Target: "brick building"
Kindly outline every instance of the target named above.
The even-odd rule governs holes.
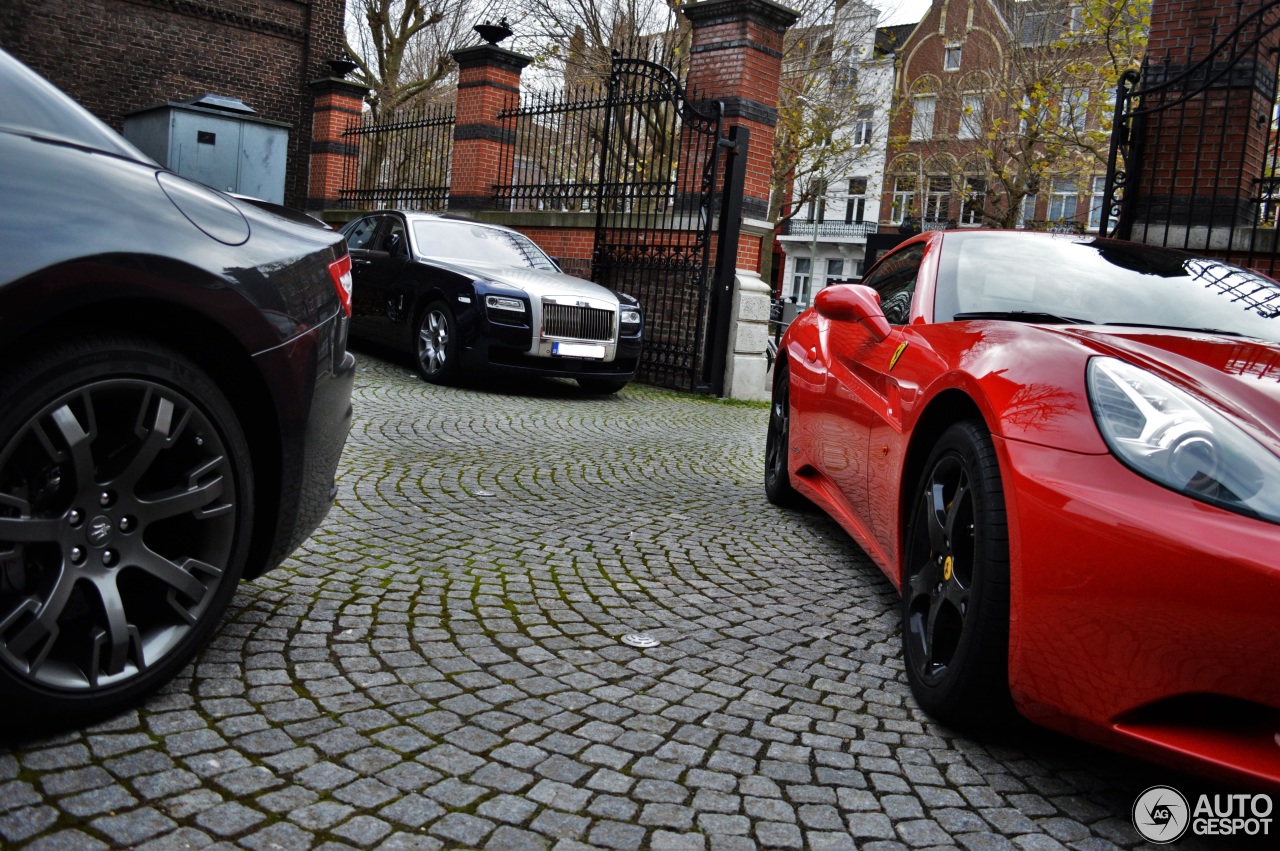
[[[935,0],[900,52],[881,224],[917,228],[978,226],[1092,229],[1099,223],[1115,82],[1121,70],[1135,63],[1146,41],[1138,19],[1104,22],[1099,15],[1122,14],[1106,4],[1082,5],[1074,0]]]
[[[283,201],[300,209],[307,204],[314,107],[320,94],[308,83],[334,75],[326,61],[342,57],[344,0],[219,0],[7,0],[0,4],[0,46],[49,79],[116,130],[123,131],[125,116],[160,104],[187,101],[211,93],[242,101],[254,110],[253,118],[287,130]]]

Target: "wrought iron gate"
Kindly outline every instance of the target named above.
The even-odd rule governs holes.
[[[1186,249],[1271,273],[1278,273],[1277,208],[1280,204],[1280,175],[1277,140],[1277,69],[1274,34],[1280,26],[1280,0],[1271,0],[1247,15],[1241,8],[1235,25],[1203,58],[1193,59],[1191,45],[1183,57],[1147,58],[1140,72],[1128,71],[1118,85],[1100,234]]]
[[[614,51],[603,131],[599,175],[593,203],[597,215],[592,264],[592,280],[639,298],[645,312],[645,341],[639,374],[646,383],[698,392],[721,393],[731,285],[726,292],[724,276],[733,274],[733,255],[713,263],[716,215],[719,211],[718,258],[737,242],[742,179],[741,168],[727,183],[722,165],[744,161],[746,138],[721,136],[723,105],[716,101],[696,103],[669,68],[643,59],[624,58]],[[721,151],[732,151],[735,155],[721,158]],[[718,197],[722,208],[737,208],[714,210]]]

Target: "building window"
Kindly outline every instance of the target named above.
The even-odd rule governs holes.
[[[947,221],[949,217],[951,186],[951,179],[946,176],[930,176],[927,180],[927,190],[923,215],[926,220]]]
[[[1088,224],[1089,231],[1096,232],[1101,225],[1106,175],[1098,175],[1093,177]]]
[[[858,146],[871,144],[873,131],[874,107],[860,107],[857,112],[853,133],[852,144]]]
[[[819,223],[825,221],[825,208],[828,185],[826,178],[812,178],[810,185],[811,196],[808,203],[807,221]]]
[[[914,105],[911,130],[911,140],[926,140],[933,138],[933,132],[936,103],[936,95],[919,95],[914,98]]]
[[[958,139],[976,139],[982,136],[983,130],[983,117],[984,100],[981,94],[965,94],[962,98],[962,107],[959,126]]]
[[[1047,43],[1053,40],[1055,36],[1051,22],[1050,11],[1033,11],[1025,14],[1022,19],[1020,37],[1021,46],[1029,46]]]
[[[1081,32],[1084,26],[1084,18],[1082,6],[1074,5],[1068,11],[1067,29],[1069,33],[1075,34]]]
[[[961,55],[962,49],[960,45],[949,45],[945,47],[944,58],[944,70],[951,71],[958,71],[961,66]]]
[[[866,200],[867,178],[849,178],[848,183],[844,222],[848,224],[860,223],[864,221]]]
[[[1089,99],[1089,89],[1077,87],[1066,87],[1063,91],[1059,124],[1062,128],[1082,132],[1086,129],[1087,117],[1087,107]]]
[[[807,305],[809,300],[809,291],[811,275],[812,262],[810,258],[796,257],[794,262],[791,291],[791,296],[797,304]]]
[[[963,224],[978,225],[983,223],[982,213],[985,208],[987,188],[986,180],[978,178],[966,177],[961,220]]]
[[[1036,217],[1037,196],[1034,194],[1028,194],[1024,196],[1020,205],[1017,223],[1017,227],[1024,228],[1028,226],[1028,223],[1034,221]]]
[[[915,185],[914,178],[902,177],[894,177],[893,202],[891,213],[891,223],[898,224],[903,222],[905,218],[912,215],[915,201]]]
[[[832,83],[833,89],[851,89],[856,88],[858,76],[856,67],[851,64],[844,63],[836,66],[832,74]]]
[[[839,258],[828,259],[827,264],[825,281],[825,285],[830,285],[839,281],[845,280],[844,264],[844,260]]]
[[[1054,178],[1051,183],[1051,190],[1047,215],[1047,219],[1051,222],[1058,222],[1076,219],[1079,192],[1075,178]]]

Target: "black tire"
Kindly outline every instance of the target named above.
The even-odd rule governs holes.
[[[420,375],[429,382],[441,385],[456,383],[459,374],[458,353],[459,344],[456,321],[448,305],[442,301],[433,301],[425,307],[415,324],[415,364]]]
[[[83,722],[123,708],[168,681],[203,647],[222,618],[245,567],[252,527],[254,482],[248,446],[235,413],[215,383],[189,360],[166,348],[142,340],[100,337],[65,345],[19,365],[0,386],[0,691],[5,695],[3,712],[39,725]]]
[[[794,508],[802,505],[807,501],[791,485],[788,466],[790,453],[789,438],[790,409],[789,404],[789,377],[785,358],[778,361],[775,367],[770,413],[766,437],[765,464],[765,490],[767,499],[776,506]]]
[[[596,377],[579,377],[575,379],[580,388],[587,393],[598,394],[614,394],[620,391],[628,384],[628,380]]]
[[[998,463],[989,433],[979,421],[964,421],[948,427],[930,453],[908,514],[902,596],[902,641],[908,679],[917,702],[931,715],[956,729],[983,730],[998,728],[1015,717],[1008,687],[1009,555],[1006,511]]]

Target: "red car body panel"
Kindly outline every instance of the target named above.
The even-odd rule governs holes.
[[[1141,476],[1112,455],[1095,422],[1086,388],[1088,359],[1101,355],[1120,358],[1162,376],[1213,405],[1269,450],[1280,455],[1280,344],[1186,332],[1036,324],[981,319],[933,324],[934,292],[945,235],[935,232],[912,240],[927,243],[909,321],[881,339],[869,323],[830,319],[810,309],[791,324],[781,346],[790,376],[790,478],[793,486],[838,521],[901,591],[906,511],[917,485],[910,470],[929,452],[940,421],[981,417],[996,444],[1009,521],[1011,588],[1009,680],[1016,707],[1040,724],[1238,783],[1280,788],[1280,526],[1192,499]]]

